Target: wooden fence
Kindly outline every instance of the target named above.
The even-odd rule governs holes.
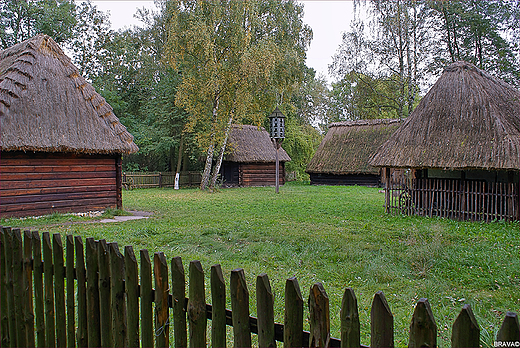
[[[172,187],[174,187],[176,173],[172,172],[141,173],[134,172],[125,172],[123,175],[123,187],[127,189],[140,188]],[[179,186],[183,187],[190,186],[198,186],[201,182],[201,174],[198,172],[181,172],[179,180]]]
[[[519,219],[519,185],[515,183],[498,183],[474,180],[446,179],[434,179],[430,178],[412,179],[404,176],[392,181],[387,185],[386,204],[387,212],[407,215],[436,216],[464,220],[489,222],[499,220],[513,221]]]
[[[350,287],[345,290],[340,313],[341,323],[341,339],[330,338],[329,299],[321,282],[311,286],[308,300],[310,330],[304,331],[303,298],[296,278],[287,279],[285,287],[285,319],[283,324],[274,323],[273,296],[267,274],[258,275],[256,283],[257,317],[249,316],[249,295],[243,269],[231,270],[229,289],[232,310],[226,309],[226,286],[220,265],[211,266],[210,283],[211,305],[207,304],[204,272],[199,261],[190,261],[188,273],[189,295],[186,299],[184,266],[180,257],[174,257],[169,265],[163,253],[155,253],[152,261],[147,250],[141,250],[139,264],[131,246],[126,246],[122,255],[117,244],[87,237],[84,244],[80,236],[66,235],[65,248],[60,234],[40,233],[0,227],[1,295],[0,343],[4,347],[170,347],[204,347],[208,345],[207,331],[211,333],[210,344],[214,347],[226,347],[226,326],[233,326],[233,346],[238,347],[251,347],[253,333],[258,334],[258,347],[276,347],[276,341],[283,342],[283,347],[360,347],[360,326],[356,296]],[[393,316],[383,293],[378,291],[374,297],[371,310],[371,347],[394,347]],[[427,299],[420,299],[415,308],[410,325],[409,347],[437,347],[437,327]],[[452,347],[479,347],[480,329],[469,305],[465,305],[453,325]],[[496,341],[503,346],[516,347],[520,345],[520,330],[517,313],[507,312]],[[208,319],[211,319],[211,331],[207,330]],[[173,342],[169,341],[173,329]]]

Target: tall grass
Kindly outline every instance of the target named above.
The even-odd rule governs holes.
[[[343,290],[352,286],[358,299],[362,333],[362,344],[369,344],[369,322],[371,301],[376,291],[383,290],[395,317],[396,345],[407,346],[409,322],[418,298],[428,297],[437,322],[440,346],[450,346],[451,326],[464,304],[470,304],[483,330],[483,346],[493,345],[493,332],[497,331],[507,310],[520,312],[520,235],[518,223],[473,223],[434,218],[391,216],[384,213],[384,195],[374,188],[313,186],[298,184],[285,184],[276,195],[273,188],[248,188],[224,189],[212,194],[193,189],[153,189],[124,191],[124,209],[154,211],[150,219],[113,224],[71,224],[70,218],[57,226],[55,217],[47,228],[45,219],[2,220],[2,225],[17,227],[33,226],[38,229],[118,242],[120,246],[133,245],[135,250],[147,248],[150,252],[163,251],[167,257],[182,256],[186,267],[190,260],[200,260],[208,277],[211,264],[220,263],[226,276],[235,268],[244,268],[248,282],[251,299],[255,298],[255,277],[262,272],[268,273],[275,294],[276,320],[283,323],[283,295],[285,279],[296,276],[306,297],[313,282],[322,282],[330,298],[332,336],[339,337],[339,312]],[[255,315],[256,309],[252,302],[250,311]]]

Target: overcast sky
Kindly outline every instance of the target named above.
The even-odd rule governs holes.
[[[313,39],[307,54],[307,66],[314,68],[317,72],[324,75],[330,83],[332,79],[328,76],[328,65],[332,63],[332,57],[341,42],[342,32],[347,31],[350,26],[350,22],[353,17],[353,5],[352,1],[346,0],[334,0],[330,1],[320,0],[305,0],[301,1],[304,5],[304,22],[312,27],[313,33]],[[97,6],[99,10],[106,12],[109,11],[112,28],[116,30],[128,26],[137,25],[141,24],[132,16],[136,13],[136,9],[144,7],[151,8],[155,8],[152,0],[145,1],[139,0],[93,0],[92,3]]]

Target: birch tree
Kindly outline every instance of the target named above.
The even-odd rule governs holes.
[[[262,124],[267,112],[274,108],[277,103],[283,103],[289,96],[291,90],[298,81],[298,64],[303,64],[306,48],[310,39],[310,29],[301,22],[302,10],[294,1],[236,1],[230,0],[210,1],[192,1],[178,0],[170,3],[171,19],[169,28],[168,57],[170,63],[183,77],[176,96],[176,104],[186,110],[189,116],[185,131],[196,132],[199,145],[206,150],[206,160],[201,185],[201,189],[215,186],[226,147],[231,125],[245,120],[258,126]],[[210,183],[210,176],[216,151],[218,155]]]

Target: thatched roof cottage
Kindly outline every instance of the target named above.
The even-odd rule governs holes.
[[[132,137],[114,114],[110,106],[80,74],[78,70],[60,48],[49,36],[39,35],[0,52],[0,71],[1,171],[0,190],[1,196],[0,217],[38,215],[56,212],[75,212],[104,209],[108,207],[121,207],[121,154],[135,153],[138,149]]]
[[[276,184],[275,175],[276,168],[275,163],[276,150],[268,132],[263,128],[250,125],[233,125],[230,134],[227,149],[228,149],[222,164],[221,173],[225,186],[273,186]],[[285,184],[285,163],[291,160],[289,156],[283,148],[279,148],[279,185]]]
[[[443,216],[475,220],[518,219],[518,194],[520,143],[520,93],[514,87],[466,62],[457,62],[446,67],[442,75],[396,132],[382,145],[370,162],[374,166],[388,168],[400,168],[410,173],[406,185],[390,175],[387,182],[387,209],[432,216]],[[406,189],[400,190],[399,185]]]
[[[316,185],[354,185],[377,186],[381,183],[380,169],[372,166],[368,163],[370,158],[384,141],[399,127],[400,121],[396,119],[376,119],[374,120],[362,120],[339,122],[330,124],[327,133],[318,148],[315,154],[307,166],[306,171],[310,176],[310,183]]]

